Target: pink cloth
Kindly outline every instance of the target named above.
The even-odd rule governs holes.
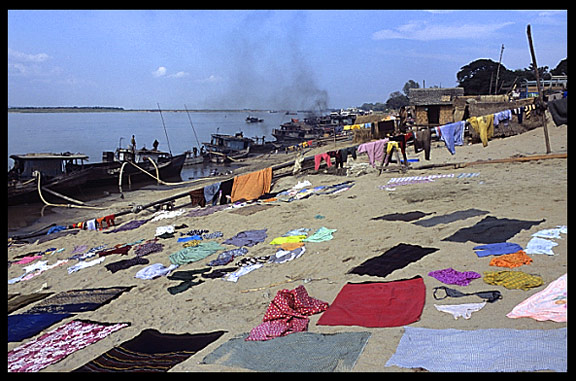
[[[551,320],[557,322],[567,322],[567,274],[564,274],[556,280],[552,282],[543,290],[533,295],[514,307],[512,311],[505,316],[512,318],[530,317],[538,321],[542,321]]]
[[[42,257],[43,256],[27,256],[16,262],[14,263],[19,264],[27,264],[33,261]]]
[[[306,331],[308,326],[309,320],[308,316],[324,311],[328,308],[329,304],[309,296],[304,286],[301,285],[292,290],[283,289],[278,292],[273,300],[270,304],[263,318],[263,323],[252,329],[246,341],[261,341],[266,340],[296,332]]]
[[[126,323],[110,324],[91,323],[87,321],[73,320],[46,333],[33,340],[27,342],[8,352],[8,372],[36,372],[52,364],[57,362],[71,354],[100,340],[112,333],[130,325]]]
[[[330,156],[326,153],[321,153],[323,154],[319,154],[315,155],[314,159],[315,163],[315,169],[316,171],[319,169],[322,159],[323,159],[326,161],[327,165],[327,167],[331,167],[331,160]]]
[[[375,167],[375,162],[382,162],[384,156],[384,152],[388,142],[388,138],[387,138],[373,142],[364,143],[359,146],[357,152],[358,154],[362,153],[366,153],[368,155],[370,166]]]

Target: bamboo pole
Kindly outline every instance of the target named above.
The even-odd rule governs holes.
[[[542,94],[540,81],[537,63],[534,49],[533,44],[531,32],[531,27],[529,23],[527,26],[527,33],[530,51],[534,68],[537,84],[538,94],[538,98],[540,98],[540,101],[543,102],[543,94]],[[543,125],[545,138],[546,152],[548,155],[551,151],[549,138],[546,120],[545,113],[543,113],[541,117]]]

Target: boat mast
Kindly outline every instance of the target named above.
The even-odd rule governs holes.
[[[200,149],[201,145],[200,143],[194,127],[190,117],[189,112],[186,105],[184,105],[185,109],[186,110],[189,121],[194,133],[196,141],[197,141],[198,149]]]
[[[161,109],[159,103],[157,103],[157,104],[160,114],[163,126],[166,137],[169,150],[171,156],[172,156],[172,152],[171,150],[169,141],[165,125]]]

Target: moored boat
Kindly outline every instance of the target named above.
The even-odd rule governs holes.
[[[221,134],[211,134],[211,141],[202,144],[206,147],[207,155],[210,161],[216,163],[221,163],[229,161],[234,161],[248,156],[250,152],[250,148],[254,141],[250,138],[244,137],[242,132],[233,135]]]

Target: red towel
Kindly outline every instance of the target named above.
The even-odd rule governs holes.
[[[353,325],[367,327],[393,327],[407,325],[419,320],[425,303],[425,287],[422,277],[417,276],[411,279],[385,282],[349,283],[344,286],[330,306],[319,319],[317,325]]]

